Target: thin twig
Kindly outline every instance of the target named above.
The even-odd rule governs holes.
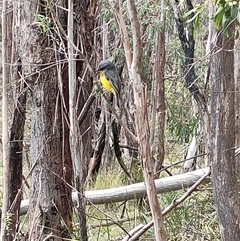
[[[95,93],[92,92],[89,96],[82,109],[82,110],[77,119],[78,123],[78,124],[80,127],[85,118],[92,104],[95,99]]]

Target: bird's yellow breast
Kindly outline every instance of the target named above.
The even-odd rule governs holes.
[[[105,89],[110,92],[115,93],[114,89],[110,81],[106,78],[104,73],[102,72],[100,72],[100,81],[104,89]]]

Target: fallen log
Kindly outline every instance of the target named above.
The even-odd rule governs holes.
[[[142,183],[138,183],[120,187],[100,190],[86,191],[85,196],[87,204],[104,204],[108,203],[119,202],[139,198],[146,196],[146,191],[145,187],[144,182],[140,182]],[[176,175],[155,180],[156,189],[158,194],[165,193],[191,187],[196,182],[209,171],[209,167],[200,169],[194,171]],[[29,200],[27,199],[21,201],[20,216],[26,214],[28,209],[29,204]],[[72,195],[73,202],[76,204],[77,198],[77,192],[73,192]],[[210,182],[210,178],[209,178],[204,182]]]

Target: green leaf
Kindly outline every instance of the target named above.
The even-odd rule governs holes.
[[[196,36],[197,34],[197,30],[200,24],[200,15],[198,14],[195,19],[194,22],[194,29],[193,36],[194,34],[194,38],[195,40],[197,36]]]
[[[199,12],[197,12],[192,18],[186,21],[186,23],[189,23],[196,19],[199,15]]]
[[[186,18],[193,13],[195,13],[197,10],[197,8],[194,8],[184,14],[183,17],[184,18]]]
[[[200,23],[199,19],[200,21],[200,19],[199,15],[197,15],[194,22],[194,28],[197,29],[199,27]]]
[[[235,39],[238,39],[239,37],[239,31],[236,31]]]
[[[230,14],[231,18],[235,18],[236,17],[238,12],[238,8],[235,6],[234,6],[230,8]]]
[[[222,21],[222,19],[225,13],[225,10],[223,6],[220,6],[217,11],[214,17],[215,21],[215,26],[217,30],[220,28],[220,25]]]
[[[222,19],[221,23],[222,29],[225,29],[227,25],[229,20],[226,15],[226,11],[222,17]]]

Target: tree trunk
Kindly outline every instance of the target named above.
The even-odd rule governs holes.
[[[9,235],[15,236],[16,226],[19,216],[19,212],[21,200],[22,176],[22,160],[23,140],[25,119],[26,103],[26,94],[27,90],[26,85],[23,80],[20,80],[21,66],[21,62],[18,56],[17,44],[17,39],[14,37],[16,32],[12,30],[12,26],[15,26],[16,22],[15,14],[16,10],[11,2],[5,2],[3,9],[7,8],[7,12],[3,11],[2,26],[3,26],[2,33],[3,43],[2,47],[3,69],[3,148],[3,157],[4,163],[3,168],[4,178],[3,176],[4,183],[3,220],[5,216],[5,201],[7,204],[7,216],[11,217],[11,221],[8,225]],[[3,236],[6,234],[4,230],[2,231]],[[8,127],[11,121],[11,128]],[[9,131],[10,136],[7,135]],[[7,94],[5,96],[5,90]],[[6,123],[7,127],[4,127]],[[5,143],[7,137],[7,143]]]
[[[189,22],[185,28],[184,21],[182,16],[180,12],[179,3],[180,2],[172,0],[172,6],[174,11],[174,15],[179,37],[185,57],[185,67],[184,65],[185,79],[186,87],[187,87],[195,100],[197,104],[199,113],[200,114],[201,122],[204,131],[205,147],[207,153],[209,145],[208,143],[209,139],[209,124],[210,126],[209,114],[205,97],[198,86],[196,82],[197,77],[195,72],[194,65],[194,53],[195,49],[194,30],[194,21],[187,21]],[[194,8],[191,0],[186,0],[186,4],[188,9],[188,11],[192,11]],[[189,20],[194,17],[194,12],[191,12],[188,17]]]
[[[58,87],[57,68],[54,66],[42,71],[39,65],[39,75],[35,75],[36,79],[33,89],[33,104],[32,125],[31,148],[32,171],[31,182],[31,194],[29,216],[29,225],[30,229],[29,240],[42,240],[51,234],[56,236],[55,240],[62,240],[62,237],[69,238],[66,225],[71,219],[71,196],[66,191],[67,187],[62,177],[64,176],[63,155],[62,143],[63,139],[63,128],[60,102],[58,92]],[[44,64],[54,62],[54,52],[46,48],[50,46],[47,37],[42,34],[41,29],[37,26],[31,26],[28,30],[35,38],[35,42],[31,42],[30,47],[35,49],[30,56],[33,59],[39,58]]]
[[[165,114],[165,97],[164,80],[165,58],[165,30],[164,28],[158,32],[157,35],[156,51],[155,55],[156,55],[155,59],[154,68],[154,76],[156,83],[158,82],[158,84],[156,84],[156,87],[157,95],[153,97],[157,99],[157,106],[156,111],[158,112],[157,115],[158,119],[157,120],[157,139],[158,141],[157,146],[158,144],[157,151],[157,159],[154,166],[154,177],[157,178],[159,177],[159,171],[161,170],[165,154],[164,146]],[[165,15],[163,12],[161,22],[164,27],[165,21]],[[162,9],[164,9],[164,4],[165,6],[164,0],[162,2]]]
[[[11,29],[11,17],[9,18],[13,12],[9,8],[7,0],[3,0],[2,15],[2,74],[3,78],[2,87],[2,133],[3,155],[2,157],[3,161],[3,198],[2,202],[3,202],[1,213],[1,240],[4,241],[7,239],[7,228],[5,220],[7,217],[10,205],[10,197],[9,193],[10,187],[10,174],[9,153],[9,146],[8,123],[9,123],[8,119],[9,114],[8,110],[9,100],[8,95],[9,88],[10,66],[6,63],[10,63],[10,58],[8,46],[8,39],[10,38],[9,34],[9,29]]]
[[[66,114],[65,103],[68,97],[65,91],[68,79],[61,68],[65,69],[61,61],[55,61],[62,58],[61,54],[56,51],[56,42],[52,32],[43,32],[51,29],[44,28],[36,17],[37,13],[46,14],[45,18],[49,17],[48,13],[42,6],[32,2],[24,2],[18,10],[18,16],[22,16],[18,25],[19,53],[22,63],[22,74],[25,80],[31,88],[32,92],[33,105],[31,147],[31,186],[29,214],[29,240],[42,240],[50,235],[55,235],[54,240],[62,240],[62,238],[70,238],[67,230],[71,227],[72,204],[71,199],[71,191],[67,183],[71,183],[71,174],[72,172],[69,145],[68,131],[65,118]],[[54,7],[50,5],[52,13],[56,17],[54,20],[58,21],[59,27],[66,26],[66,12],[62,11],[54,12]],[[63,8],[67,7],[61,2]],[[65,20],[65,25],[61,22]]]
[[[117,202],[123,202],[134,199],[142,198],[146,197],[146,188],[144,182],[137,183],[125,186],[118,187],[106,189],[85,191],[85,196],[87,200],[87,205],[98,205]],[[155,182],[157,194],[160,194],[184,189],[193,186],[196,182],[210,171],[209,167],[204,168],[196,170],[191,172],[169,176],[164,178],[156,179]],[[20,215],[26,214],[28,209],[29,203],[29,199],[24,199],[26,200],[22,200],[21,205]],[[72,193],[72,198],[75,206],[78,198],[78,193],[76,191]],[[210,178],[206,178],[205,182],[206,184],[210,182]]]
[[[75,1],[74,8],[75,29],[74,36],[75,43],[82,53],[77,52],[77,58],[81,60],[76,61],[76,75],[81,81],[75,80],[77,84],[76,95],[76,110],[77,116],[80,114],[84,107],[84,106],[92,92],[93,82],[95,75],[91,66],[95,60],[95,55],[94,42],[96,41],[94,33],[96,21],[96,6],[97,0],[89,1]],[[79,135],[77,137],[80,150],[80,158],[78,161],[78,171],[75,175],[76,187],[79,192],[78,199],[79,199],[78,206],[78,211],[79,225],[82,241],[88,240],[87,233],[85,206],[84,189],[87,176],[87,169],[90,162],[92,151],[92,144],[93,112],[89,111],[88,112],[78,128]],[[83,61],[83,56],[85,57]]]
[[[12,236],[15,236],[16,226],[19,216],[19,212],[22,194],[22,161],[23,145],[24,129],[26,113],[26,102],[27,88],[25,84],[21,83],[18,93],[19,93],[19,97],[18,97],[11,126],[10,137],[10,144],[9,161],[10,171],[9,169],[10,177],[9,202],[10,202],[10,213],[13,214],[12,220],[11,229]]]
[[[212,54],[212,58],[210,63],[211,71],[210,75],[211,93],[211,144],[210,157],[212,168],[212,180],[214,197],[222,240],[227,241],[240,240],[240,224],[239,226],[240,214],[239,197],[238,192],[235,165],[235,122],[234,99],[235,94],[234,90],[234,54],[233,50],[234,46],[234,35],[235,27],[233,21],[227,28],[230,37],[226,37],[225,31],[220,31],[215,34],[216,38]]]
[[[139,20],[138,19],[136,6],[134,0],[127,0],[127,8],[130,20],[131,20],[131,27],[133,38],[133,53],[132,58],[127,58],[127,62],[130,79],[133,84],[134,99],[134,103],[136,108],[135,116],[135,120],[136,130],[140,156],[141,156],[143,170],[144,180],[146,187],[148,199],[150,207],[154,222],[155,236],[157,241],[163,241],[167,240],[166,233],[163,224],[163,218],[161,208],[157,196],[156,187],[154,181],[154,175],[153,171],[152,158],[150,146],[150,134],[148,117],[147,100],[147,91],[146,87],[143,83],[140,74],[140,70],[142,54],[142,46],[140,28]],[[127,44],[124,43],[125,54],[129,51]],[[122,37],[126,40],[126,36]]]

